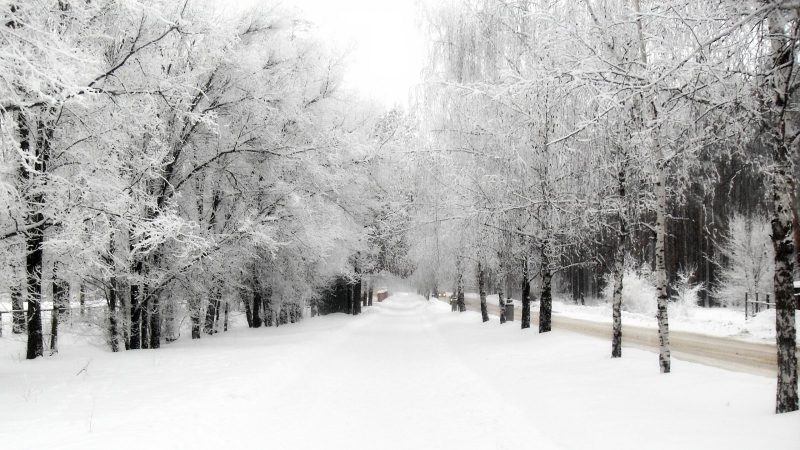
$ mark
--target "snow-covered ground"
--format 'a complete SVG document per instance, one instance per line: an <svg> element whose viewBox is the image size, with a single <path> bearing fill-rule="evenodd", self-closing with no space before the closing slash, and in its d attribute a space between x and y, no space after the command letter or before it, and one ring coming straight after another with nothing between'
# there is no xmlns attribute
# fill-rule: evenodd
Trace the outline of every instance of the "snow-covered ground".
<svg viewBox="0 0 800 450"><path fill-rule="evenodd" d="M146 350L113 354L98 346L73 339L57 356L27 362L19 359L19 342L0 337L0 448L193 448L350 449L677 449L797 449L800 442L800 413L773 415L775 380L674 360L672 374L660 375L653 353L627 348L624 359L610 360L606 341L567 332L538 333L498 324L496 320L481 325L477 313L451 314L447 304L400 293L354 317L333 314L278 328L242 329L196 341L184 339L156 351Z"/></svg>
<svg viewBox="0 0 800 450"><path fill-rule="evenodd" d="M763 310L756 316L745 319L743 310L728 308L705 308L697 306L683 306L671 303L669 313L670 330L684 331L756 342L775 343L775 309ZM597 322L611 323L611 304L589 299L587 305L580 305L556 297L553 301L553 313L567 317ZM653 315L623 311L623 324L644 327L657 328L657 321ZM489 295L486 300L491 304L498 304L497 295ZM477 301L478 294L469 293L465 295L472 301ZM532 303L532 311L538 310L538 301ZM797 325L800 330L800 314L797 315ZM516 306L521 307L520 300L513 300Z"/></svg>
<svg viewBox="0 0 800 450"><path fill-rule="evenodd" d="M745 319L743 311L728 308L679 307L674 304L670 304L669 317L670 330L686 331L716 336L729 337L758 342L775 342L775 309L762 311L756 316ZM573 303L555 300L553 306L554 313L581 319L611 323L611 305L603 303L590 306L577 305ZM623 311L623 323L630 325L657 328L656 317L643 314Z"/></svg>

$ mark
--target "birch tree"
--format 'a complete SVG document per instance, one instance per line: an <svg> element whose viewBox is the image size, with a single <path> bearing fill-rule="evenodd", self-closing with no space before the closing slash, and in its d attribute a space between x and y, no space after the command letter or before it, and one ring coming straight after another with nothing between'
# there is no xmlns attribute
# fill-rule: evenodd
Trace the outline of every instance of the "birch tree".
<svg viewBox="0 0 800 450"><path fill-rule="evenodd" d="M776 335L778 368L776 406L777 414L798 410L798 383L796 345L796 306L793 283L794 262L793 256L797 251L792 227L797 213L793 198L796 192L797 181L794 175L792 151L800 152L797 142L800 131L797 126L797 110L789 105L792 98L796 98L796 88L798 84L796 55L798 43L800 22L800 9L797 5L784 7L787 2L776 2L766 18L765 36L768 44L768 56L771 61L768 65L767 90L765 94L763 121L764 131L761 137L771 153L774 167L771 174L771 194L772 204L771 237L774 250L774 295L776 307Z"/></svg>

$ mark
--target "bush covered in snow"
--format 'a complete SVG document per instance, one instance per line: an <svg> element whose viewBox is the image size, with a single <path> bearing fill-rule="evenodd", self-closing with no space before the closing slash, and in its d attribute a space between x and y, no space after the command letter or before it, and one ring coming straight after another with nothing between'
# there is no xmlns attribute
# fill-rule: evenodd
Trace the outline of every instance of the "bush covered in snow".
<svg viewBox="0 0 800 450"><path fill-rule="evenodd" d="M678 278L673 287L675 291L673 301L670 305L670 314L675 314L682 317L690 317L693 309L698 303L700 299L699 294L704 288L704 283L692 284L690 280L691 274L693 270L688 271L682 271L678 273Z"/></svg>
<svg viewBox="0 0 800 450"><path fill-rule="evenodd" d="M622 310L637 313L651 315L655 314L656 309L657 291L654 284L645 273L638 272L632 268L626 268L623 280L623 291ZM605 282L605 286L603 290L603 297L608 302L612 301L614 284L612 275L607 275Z"/></svg>
<svg viewBox="0 0 800 450"><path fill-rule="evenodd" d="M714 295L723 305L742 307L745 293L753 297L756 292L762 293L771 291L772 287L774 251L770 239L770 226L767 218L759 215L747 216L740 214L735 214L730 220L728 230L728 237L724 243L719 246L719 254L716 263L721 268L719 279L714 290Z"/></svg>

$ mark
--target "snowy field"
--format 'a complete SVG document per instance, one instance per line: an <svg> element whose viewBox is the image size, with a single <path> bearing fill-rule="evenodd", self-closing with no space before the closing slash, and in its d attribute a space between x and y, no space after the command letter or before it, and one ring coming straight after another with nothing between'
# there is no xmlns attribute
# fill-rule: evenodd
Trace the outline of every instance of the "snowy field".
<svg viewBox="0 0 800 450"><path fill-rule="evenodd" d="M627 348L623 360L610 360L608 342L568 332L538 333L492 322L481 325L478 313L452 314L447 304L401 293L355 317L340 315L315 318L279 328L241 329L197 341L183 339L160 350L112 353L74 337L57 357L21 361L19 342L0 337L0 380L0 448L148 448L415 449L796 449L800 447L800 412L774 415L774 380L673 360L673 374L659 375L656 354Z"/></svg>

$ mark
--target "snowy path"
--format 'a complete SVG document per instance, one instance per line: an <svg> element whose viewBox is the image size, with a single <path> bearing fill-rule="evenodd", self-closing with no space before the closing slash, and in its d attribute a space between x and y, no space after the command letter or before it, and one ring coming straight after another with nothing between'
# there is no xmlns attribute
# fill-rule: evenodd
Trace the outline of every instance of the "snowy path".
<svg viewBox="0 0 800 450"><path fill-rule="evenodd" d="M313 363L312 373L320 374L309 387L304 379L295 387L305 391L302 404L297 404L296 417L304 417L326 436L339 436L335 448L523 448L527 438L546 443L542 437L535 434L531 418L511 406L456 356L427 311L429 305L413 297L395 298L370 310L347 328L346 339L330 341L325 344L326 352L337 355L336 360L320 359ZM498 436L508 427L528 432L511 434L503 445L497 447ZM287 448L294 448L296 442L286 441Z"/></svg>
<svg viewBox="0 0 800 450"><path fill-rule="evenodd" d="M448 305L401 293L355 317L339 315L310 319L298 325L256 330L245 329L197 341L184 340L160 350L111 354L98 349L64 350L58 357L24 363L6 358L0 365L0 448L236 448L245 446L276 449L577 449L742 448L796 449L800 440L800 414L772 415L774 382L770 379L676 361L673 374L660 376L649 352L629 349L622 360L608 359L605 341L558 331L544 335L490 323L481 325L477 313L451 314Z"/></svg>

